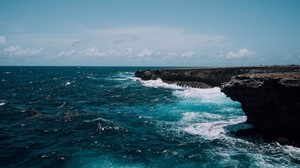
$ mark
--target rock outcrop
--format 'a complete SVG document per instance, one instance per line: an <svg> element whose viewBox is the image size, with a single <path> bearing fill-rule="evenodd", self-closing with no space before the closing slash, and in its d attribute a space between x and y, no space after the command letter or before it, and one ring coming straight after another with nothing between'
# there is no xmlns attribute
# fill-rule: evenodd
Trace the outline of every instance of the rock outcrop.
<svg viewBox="0 0 300 168"><path fill-rule="evenodd" d="M300 139L300 71L296 72L271 73L253 74L247 74L235 76L227 83L223 84L221 90L233 100L241 102L241 106L247 117L247 122L253 124L257 132L270 136L277 137L286 137L296 139Z"/></svg>
<svg viewBox="0 0 300 168"><path fill-rule="evenodd" d="M174 69L150 70L136 71L135 76L140 78L143 80L155 80L159 78L168 83L175 83L178 85L183 86L203 88L216 87L220 87L222 83L227 82L234 76L244 74L270 73L298 71L300 66L263 66L259 67L238 67L216 68L206 68Z"/></svg>
<svg viewBox="0 0 300 168"><path fill-rule="evenodd" d="M145 80L154 80L159 78L168 83L176 83L177 85L184 86L204 88L213 87L221 87L222 92L223 92L234 101L239 101L243 110L247 117L247 123L254 125L254 129L239 132L244 135L248 134L259 134L264 136L286 141L288 139L294 139L300 145L300 66L293 66L277 66L255 67L243 67L221 68L189 69L177 69L155 70L148 70L136 72L135 76Z"/></svg>

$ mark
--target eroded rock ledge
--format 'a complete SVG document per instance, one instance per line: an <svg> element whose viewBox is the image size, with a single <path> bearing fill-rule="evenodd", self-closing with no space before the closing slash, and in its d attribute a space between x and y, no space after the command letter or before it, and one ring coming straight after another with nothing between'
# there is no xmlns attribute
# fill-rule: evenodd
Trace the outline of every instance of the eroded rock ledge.
<svg viewBox="0 0 300 168"><path fill-rule="evenodd" d="M258 67L238 67L216 68L186 68L168 69L152 70L148 70L136 71L135 76L140 78L143 80L155 80L159 78L168 83L176 83L177 85L190 87L203 88L216 87L220 87L222 83L227 82L234 76L238 75L247 74L254 74L284 72L288 72L299 71L300 66L262 66Z"/></svg>
<svg viewBox="0 0 300 168"><path fill-rule="evenodd" d="M247 117L247 122L253 124L257 132L275 137L285 137L300 140L300 71L296 72L267 73L259 74L246 74L233 77L229 82L222 85L222 91L233 100L241 102L241 106Z"/></svg>

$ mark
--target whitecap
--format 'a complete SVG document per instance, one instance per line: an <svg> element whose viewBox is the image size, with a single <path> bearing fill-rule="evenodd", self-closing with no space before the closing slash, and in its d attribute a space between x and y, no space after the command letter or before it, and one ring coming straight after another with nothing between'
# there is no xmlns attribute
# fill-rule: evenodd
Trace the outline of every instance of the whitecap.
<svg viewBox="0 0 300 168"><path fill-rule="evenodd" d="M286 145L283 147L283 151L289 155L289 157L294 159L295 160L300 161L300 148L288 145Z"/></svg>
<svg viewBox="0 0 300 168"><path fill-rule="evenodd" d="M70 85L72 83L70 82L66 82L65 85L66 86Z"/></svg>
<svg viewBox="0 0 300 168"><path fill-rule="evenodd" d="M200 102L207 103L224 103L224 99L225 100L229 99L221 92L219 87L216 87L207 89L192 88L188 88L184 90L178 90L174 91L174 95L180 98L187 99L198 99L202 101Z"/></svg>
<svg viewBox="0 0 300 168"><path fill-rule="evenodd" d="M160 88L176 89L183 89L183 87L178 86L175 84L170 84L163 82L160 78L156 80L147 80L145 81L138 78L137 80L139 80L143 85L147 87Z"/></svg>
<svg viewBox="0 0 300 168"><path fill-rule="evenodd" d="M87 76L86 78L94 80L95 80L99 79L93 76Z"/></svg>
<svg viewBox="0 0 300 168"><path fill-rule="evenodd" d="M112 123L112 121L99 117L91 120L84 120L82 121L88 123L92 122L99 121L99 120L104 122L111 123Z"/></svg>
<svg viewBox="0 0 300 168"><path fill-rule="evenodd" d="M224 117L222 115L214 114L206 112L186 112L182 114L181 122L186 123L191 122L208 121L214 120L218 120Z"/></svg>
<svg viewBox="0 0 300 168"><path fill-rule="evenodd" d="M185 128L183 128L184 131L190 134L195 135L199 135L206 139L214 139L222 137L223 135L229 131L233 131L232 128L229 130L225 129L226 126L235 125L241 123L243 126L237 127L239 128L234 127L234 129L241 129L241 128L245 129L249 127L250 126L246 127L246 126L242 124L246 121L246 117L244 116L233 119L231 119L228 121L224 120L211 122L205 122L201 123L191 124Z"/></svg>
<svg viewBox="0 0 300 168"><path fill-rule="evenodd" d="M5 102L1 102L0 105L0 106L4 106L6 103Z"/></svg>
<svg viewBox="0 0 300 168"><path fill-rule="evenodd" d="M64 102L59 106L56 108L62 108L66 106L66 102Z"/></svg>
<svg viewBox="0 0 300 168"><path fill-rule="evenodd" d="M132 80L133 78L134 73L132 72L118 72L117 74L113 75L110 77L106 78L106 80L122 81Z"/></svg>
<svg viewBox="0 0 300 168"><path fill-rule="evenodd" d="M3 106L7 104L7 101L5 100L0 100L0 106Z"/></svg>
<svg viewBox="0 0 300 168"><path fill-rule="evenodd" d="M199 117L199 113L195 112L185 112L185 114L184 112L181 120L184 121L189 121L194 120L194 119Z"/></svg>

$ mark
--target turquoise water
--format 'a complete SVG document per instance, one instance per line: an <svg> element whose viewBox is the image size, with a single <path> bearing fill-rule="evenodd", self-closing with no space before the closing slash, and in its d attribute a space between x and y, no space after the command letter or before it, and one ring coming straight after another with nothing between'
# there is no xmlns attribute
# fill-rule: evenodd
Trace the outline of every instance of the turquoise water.
<svg viewBox="0 0 300 168"><path fill-rule="evenodd" d="M244 123L246 118L238 102L234 102L221 93L219 88L205 89L185 88L164 83L160 80L150 81L143 81L134 77L134 71L147 68L135 67L0 67L0 167L159 167L300 167L300 149L292 146L283 146L273 142L267 142L255 137L244 139L233 136L230 131L252 127Z"/></svg>

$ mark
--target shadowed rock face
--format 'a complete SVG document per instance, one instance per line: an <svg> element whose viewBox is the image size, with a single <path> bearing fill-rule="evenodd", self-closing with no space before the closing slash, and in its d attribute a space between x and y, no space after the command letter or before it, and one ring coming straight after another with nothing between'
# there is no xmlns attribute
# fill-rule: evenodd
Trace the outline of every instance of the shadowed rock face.
<svg viewBox="0 0 300 168"><path fill-rule="evenodd" d="M247 117L247 122L253 124L258 131L270 135L279 137L280 136L299 138L300 136L300 71L296 72L272 73L238 75L232 78L229 82L222 85L222 91L233 100L241 102L241 106Z"/></svg>

